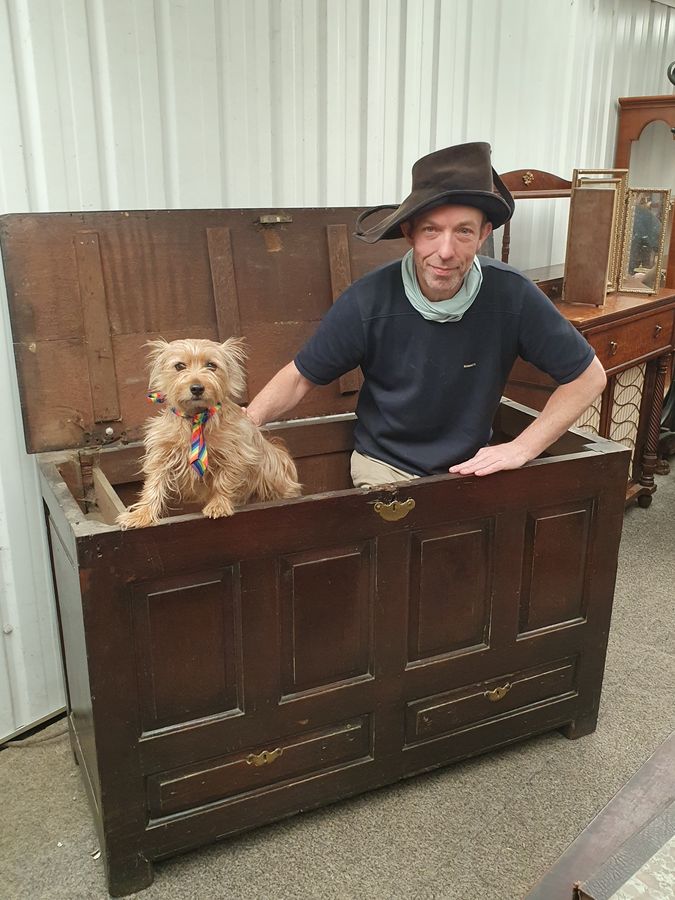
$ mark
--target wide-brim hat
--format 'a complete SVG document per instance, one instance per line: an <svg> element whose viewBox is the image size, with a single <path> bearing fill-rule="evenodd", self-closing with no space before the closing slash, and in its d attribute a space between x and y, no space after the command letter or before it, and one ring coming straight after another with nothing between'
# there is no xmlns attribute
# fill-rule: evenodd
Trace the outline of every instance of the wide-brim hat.
<svg viewBox="0 0 675 900"><path fill-rule="evenodd" d="M390 205L376 206L365 211L357 218L355 235L363 241L373 243L381 239L392 239L404 237L399 225L428 207L451 204L475 207L484 212L495 229L510 220L514 210L514 199L492 167L490 158L491 148L487 142L472 142L453 146L430 153L417 161L412 167L412 189L410 195L397 207ZM392 213L367 230L362 227L364 221L372 214L382 209L394 209Z"/></svg>

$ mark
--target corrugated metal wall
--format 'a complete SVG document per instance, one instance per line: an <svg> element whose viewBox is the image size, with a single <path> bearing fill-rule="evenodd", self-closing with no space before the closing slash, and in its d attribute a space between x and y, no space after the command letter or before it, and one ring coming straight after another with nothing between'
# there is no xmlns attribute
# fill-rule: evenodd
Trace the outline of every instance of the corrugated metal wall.
<svg viewBox="0 0 675 900"><path fill-rule="evenodd" d="M362 205L398 201L408 192L410 164L427 151L466 140L490 140L498 171L534 166L570 177L573 168L612 165L618 96L671 93L664 71L675 56L675 10L645 0L238 0L0 0L0 209L8 211L115 208ZM0 406L7 424L1 450L0 507L0 618L5 628L0 647L0 737L46 715L62 702L38 490L33 463L22 450L20 409L10 362L0 364ZM520 211L512 232L512 262L525 268L562 260L567 216L564 201L542 201ZM0 339L9 347L8 319L3 311Z"/></svg>

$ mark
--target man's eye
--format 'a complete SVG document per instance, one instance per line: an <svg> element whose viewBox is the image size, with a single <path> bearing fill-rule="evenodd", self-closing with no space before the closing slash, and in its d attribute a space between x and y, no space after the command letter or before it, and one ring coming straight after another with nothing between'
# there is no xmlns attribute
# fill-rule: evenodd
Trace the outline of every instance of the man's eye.
<svg viewBox="0 0 675 900"><path fill-rule="evenodd" d="M215 363L209 361L205 364L205 368L209 369L213 371L216 371L218 367Z"/></svg>
<svg viewBox="0 0 675 900"><path fill-rule="evenodd" d="M177 362L174 367L177 371L181 371L185 369L186 369L186 364L185 364L181 362Z"/></svg>

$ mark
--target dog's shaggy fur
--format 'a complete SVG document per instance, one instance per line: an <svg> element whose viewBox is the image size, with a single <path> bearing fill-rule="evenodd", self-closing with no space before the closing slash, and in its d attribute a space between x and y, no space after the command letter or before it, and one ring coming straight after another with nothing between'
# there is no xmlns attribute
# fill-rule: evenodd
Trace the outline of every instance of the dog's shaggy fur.
<svg viewBox="0 0 675 900"><path fill-rule="evenodd" d="M150 341L150 390L161 392L166 398L160 414L149 419L145 427L144 485L139 500L117 519L122 528L142 527L154 524L164 515L170 501L185 499L204 502L203 515L214 518L232 515L236 508L254 497L261 501L297 497L301 492L294 463L284 447L266 439L237 403L245 387L244 368L245 351L241 340L231 338L222 344L207 340ZM191 417L219 402L223 407L203 425L209 463L203 478L191 467L189 460L192 428Z"/></svg>

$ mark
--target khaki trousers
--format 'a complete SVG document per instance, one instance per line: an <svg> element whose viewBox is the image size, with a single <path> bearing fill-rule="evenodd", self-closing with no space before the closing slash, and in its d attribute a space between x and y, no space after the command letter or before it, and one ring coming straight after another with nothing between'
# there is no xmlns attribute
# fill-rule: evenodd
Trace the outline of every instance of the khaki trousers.
<svg viewBox="0 0 675 900"><path fill-rule="evenodd" d="M379 485L416 479L420 477L409 473L354 451L351 457L351 477L355 487L374 487Z"/></svg>

